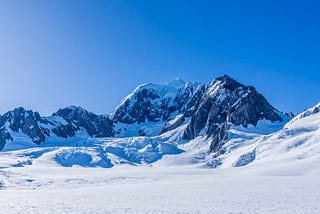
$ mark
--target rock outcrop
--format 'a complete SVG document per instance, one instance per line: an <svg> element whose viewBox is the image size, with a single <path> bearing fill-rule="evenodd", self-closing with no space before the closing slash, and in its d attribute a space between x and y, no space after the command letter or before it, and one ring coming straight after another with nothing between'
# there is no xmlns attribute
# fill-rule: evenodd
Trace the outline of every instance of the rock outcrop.
<svg viewBox="0 0 320 214"><path fill-rule="evenodd" d="M225 75L214 80L208 88L202 98L199 105L192 116L190 124L187 127L183 135L183 139L192 139L198 136L200 131L204 130L204 135L208 137L212 137L211 149L216 152L228 137L227 132L229 125L241 125L246 128L250 124L255 126L259 120L264 119L272 121L282 121L278 111L268 103L268 101L251 86L245 86L239 83L228 76Z"/></svg>
<svg viewBox="0 0 320 214"><path fill-rule="evenodd" d="M1 141L12 139L11 135L9 134L9 130L13 132L18 132L20 131L30 137L34 143L39 144L45 141L46 136L49 136L50 130L41 126L40 124L48 124L48 121L40 117L39 113L19 107L2 115L0 119L0 126L2 130Z"/></svg>
<svg viewBox="0 0 320 214"><path fill-rule="evenodd" d="M127 124L151 122L167 121L174 114L180 114L197 105L203 94L206 88L206 84L201 84L189 82L185 82L179 79L161 85L151 84L142 85L138 87L128 96L124 99L111 115L111 119L116 122Z"/></svg>
<svg viewBox="0 0 320 214"><path fill-rule="evenodd" d="M33 143L39 144L43 143L53 135L63 138L68 138L75 137L78 131L83 130L87 132L89 137L112 137L114 134L112 121L106 115L97 115L87 111L82 108L73 106L62 109L48 117L41 117L39 113L23 109L25 108L20 107L6 113L0 117L0 150L2 150L8 140L15 140L14 133L22 133L28 136Z"/></svg>
<svg viewBox="0 0 320 214"><path fill-rule="evenodd" d="M60 116L72 126L73 133L81 129L82 128L86 130L88 134L92 137L111 137L114 135L113 124L112 122L107 115L97 115L84 109L80 107L72 106L66 108L58 110L57 112L52 115L56 116Z"/></svg>

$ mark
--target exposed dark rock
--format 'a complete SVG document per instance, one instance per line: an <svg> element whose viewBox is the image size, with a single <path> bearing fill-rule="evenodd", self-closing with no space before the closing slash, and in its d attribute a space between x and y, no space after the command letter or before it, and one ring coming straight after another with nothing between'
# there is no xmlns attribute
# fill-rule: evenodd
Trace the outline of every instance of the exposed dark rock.
<svg viewBox="0 0 320 214"><path fill-rule="evenodd" d="M147 121L157 122L163 117L167 117L167 115L170 115L170 111L174 111L176 106L168 107L168 100L162 99L160 103L155 104L155 100L160 98L154 90L143 89L140 91L138 91L134 99L132 108L131 105L131 100L129 99L121 106L117 110L114 115L113 119L118 122L129 124L136 123L134 122L141 123Z"/></svg>
<svg viewBox="0 0 320 214"><path fill-rule="evenodd" d="M215 152L220 151L221 151L221 149L224 144L224 143L228 138L228 133L226 129L220 127L216 127L218 128L214 129L213 137L210 146L210 150Z"/></svg>
<svg viewBox="0 0 320 214"><path fill-rule="evenodd" d="M146 135L144 131L145 130L140 130L142 129L138 130L139 137L140 136L145 136Z"/></svg>
<svg viewBox="0 0 320 214"><path fill-rule="evenodd" d="M9 123L9 127L12 131L17 132L21 131L27 135L31 138L33 142L39 144L45 141L47 135L48 137L50 133L48 129L40 127L39 123L45 122L40 116L38 112L34 112L30 110L28 110L28 111L21 107L20 107L8 112L1 117L1 121L0 124L2 128L5 124L7 122Z"/></svg>
<svg viewBox="0 0 320 214"><path fill-rule="evenodd" d="M296 116L291 112L287 113L288 112L283 113L288 117L292 119L293 118Z"/></svg>
<svg viewBox="0 0 320 214"><path fill-rule="evenodd" d="M319 109L320 108L316 107L314 108L312 113L315 114L319 112Z"/></svg>
<svg viewBox="0 0 320 214"><path fill-rule="evenodd" d="M180 90L183 93L178 93L177 98L176 96L175 101L177 104L177 108L179 111L180 114L182 112L185 113L195 107L198 106L201 99L207 88L207 85L203 84L200 84L195 86L187 83L185 88ZM188 117L188 114L185 114L185 117Z"/></svg>
<svg viewBox="0 0 320 214"><path fill-rule="evenodd" d="M63 125L58 125L52 129L52 132L59 137L65 138L74 137L76 135L76 131L78 131L78 128L73 126L72 124L65 124Z"/></svg>
<svg viewBox="0 0 320 214"><path fill-rule="evenodd" d="M159 85L149 84L140 86L119 105L113 113L111 117L112 121L128 124L139 123L143 123L147 121L153 122L166 121L170 119L172 113L183 113L198 104L206 88L205 84L186 83L179 80L180 81L178 85Z"/></svg>
<svg viewBox="0 0 320 214"><path fill-rule="evenodd" d="M4 148L7 140L12 140L12 138L5 128L1 128L0 131L0 151Z"/></svg>
<svg viewBox="0 0 320 214"><path fill-rule="evenodd" d="M182 125L185 120L185 116L183 115L177 119L174 123L170 124L166 124L162 129L160 132L160 134L162 134L171 130L173 130L177 128L181 125Z"/></svg>
<svg viewBox="0 0 320 214"><path fill-rule="evenodd" d="M95 137L111 137L114 135L113 124L109 117L104 115L97 115L84 109L80 107L71 106L63 109L58 110L57 112L52 115L59 116L66 120L70 125L59 127L54 131L57 135L66 137L75 135L73 134L82 128L84 128L90 136Z"/></svg>
<svg viewBox="0 0 320 214"><path fill-rule="evenodd" d="M39 144L45 142L47 138L54 134L60 137L65 138L74 137L79 130L82 129L86 130L89 135L93 137L110 137L114 135L113 126L112 122L107 116L101 115L96 115L79 107L71 107L60 110L51 117L41 117L38 112L34 112L20 107L6 113L0 117L0 151L4 147L7 140L14 140L12 136L9 134L9 130L26 134L34 143Z"/></svg>
<svg viewBox="0 0 320 214"><path fill-rule="evenodd" d="M240 157L234 164L235 167L239 167L247 165L253 161L255 160L256 156L256 151L255 149L251 152L249 152L240 156Z"/></svg>
<svg viewBox="0 0 320 214"><path fill-rule="evenodd" d="M225 75L214 80L208 88L193 115L190 123L183 134L183 139L193 139L198 135L200 131L204 129L206 137L212 137L211 150L217 152L221 147L221 143L227 139L227 129L224 124L241 125L246 128L249 124L256 126L259 120L264 119L272 121L282 121L282 119L279 115L276 109L269 104L268 101L251 86L245 86L237 82L231 78Z"/></svg>

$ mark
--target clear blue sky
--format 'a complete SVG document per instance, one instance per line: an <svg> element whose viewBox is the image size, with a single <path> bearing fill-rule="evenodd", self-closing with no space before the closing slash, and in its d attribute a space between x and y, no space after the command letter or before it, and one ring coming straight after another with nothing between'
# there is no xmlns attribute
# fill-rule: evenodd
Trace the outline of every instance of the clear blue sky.
<svg viewBox="0 0 320 214"><path fill-rule="evenodd" d="M100 0L55 0L51 1L35 0L1 0L0 5L0 113L21 105L44 114L49 114L61 107L73 104L82 106L97 113L110 113L117 104L139 84L147 82L162 83L178 77L188 81L198 81L208 83L215 77L226 74L245 84L253 85L278 109L298 113L320 101L320 1L297 1L293 0L283 1L248 1L208 0L180 1Z"/></svg>

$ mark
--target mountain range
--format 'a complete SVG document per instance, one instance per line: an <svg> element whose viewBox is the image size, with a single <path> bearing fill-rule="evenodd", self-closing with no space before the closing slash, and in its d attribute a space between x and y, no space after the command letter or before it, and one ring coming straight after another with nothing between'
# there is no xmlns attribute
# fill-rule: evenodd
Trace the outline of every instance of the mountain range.
<svg viewBox="0 0 320 214"><path fill-rule="evenodd" d="M59 110L50 116L42 116L37 112L19 107L0 116L0 148L2 155L8 154L7 162L1 164L12 166L21 166L33 164L42 164L50 160L63 166L110 167L120 164L138 165L143 164L151 165L192 164L208 167L241 167L258 163L270 164L279 160L284 160L293 163L297 161L301 163L306 160L319 160L320 149L319 144L320 104L294 117L292 113L281 112L275 108L252 86L246 86L225 75L213 80L209 85L195 82L185 82L179 78L161 85L155 84L146 84L138 86L134 91L122 100L112 113L103 115L98 115L76 106L70 106Z"/></svg>

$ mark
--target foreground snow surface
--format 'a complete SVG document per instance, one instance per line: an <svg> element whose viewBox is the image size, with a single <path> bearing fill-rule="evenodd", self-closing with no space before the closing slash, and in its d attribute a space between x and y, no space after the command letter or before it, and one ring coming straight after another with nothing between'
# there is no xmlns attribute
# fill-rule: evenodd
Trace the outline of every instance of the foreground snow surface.
<svg viewBox="0 0 320 214"><path fill-rule="evenodd" d="M192 167L158 167L144 166L140 167L126 166L109 169L102 168L64 167L39 167L28 166L14 168L0 169L0 195L0 207L1 213L320 213L320 177L318 173L303 176L281 175L273 175L251 168L245 170L233 169L207 169Z"/></svg>

